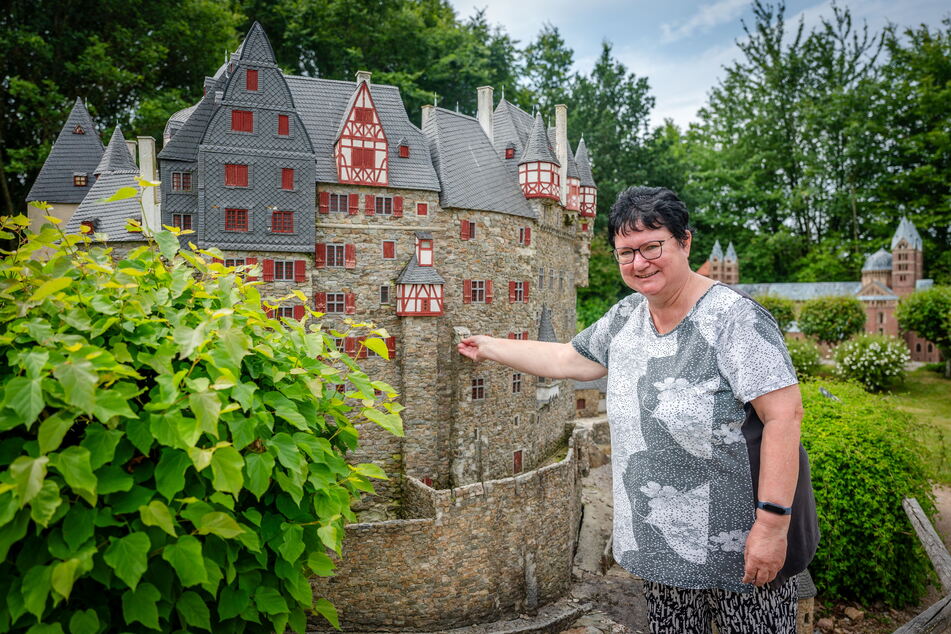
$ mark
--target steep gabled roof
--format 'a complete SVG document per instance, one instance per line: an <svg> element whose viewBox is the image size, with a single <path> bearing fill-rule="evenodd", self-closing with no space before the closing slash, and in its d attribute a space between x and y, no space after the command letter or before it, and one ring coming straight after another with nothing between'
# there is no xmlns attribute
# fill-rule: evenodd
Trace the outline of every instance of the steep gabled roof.
<svg viewBox="0 0 951 634"><path fill-rule="evenodd" d="M711 261L715 259L722 260L724 257L721 245L720 246L719 240L716 240L709 257Z"/></svg>
<svg viewBox="0 0 951 634"><path fill-rule="evenodd" d="M256 20L250 28L248 33L236 52L238 59L262 63L273 64L275 61L274 53L268 38L260 24Z"/></svg>
<svg viewBox="0 0 951 634"><path fill-rule="evenodd" d="M170 140L182 127L187 121L198 106L200 102L182 109L176 112L169 118L163 131L163 137Z"/></svg>
<svg viewBox="0 0 951 634"><path fill-rule="evenodd" d="M593 179L588 152L583 137L579 142L576 154L576 160L580 176L580 185L584 187L597 187Z"/></svg>
<svg viewBox="0 0 951 634"><path fill-rule="evenodd" d="M130 233L126 228L126 220L131 219L142 220L141 191L136 181L139 171L131 157L120 129L117 125L100 165L101 170L97 180L66 225L65 232L69 234L80 233L80 227L83 222L93 222L96 232L108 234L108 242L145 241L142 233ZM108 202L102 200L110 197L123 187L132 187L138 191L137 195L126 199Z"/></svg>
<svg viewBox="0 0 951 634"><path fill-rule="evenodd" d="M504 150L508 147L514 147L516 155L520 156L524 152L526 140L534 122L533 117L518 107L504 99L501 99L493 112L493 142L500 155L504 155Z"/></svg>
<svg viewBox="0 0 951 634"><path fill-rule="evenodd" d="M184 123L159 153L158 158L164 160L172 160L193 162L197 160L199 147L211 119L218 107L215 103L214 90L209 90Z"/></svg>
<svg viewBox="0 0 951 634"><path fill-rule="evenodd" d="M356 82L291 76L285 76L297 109L312 143L316 158L316 181L327 183L338 183L338 178L333 149L338 133L339 125L356 90ZM439 191L440 187L429 154L426 139L421 131L409 121L397 87L370 83L369 90L387 138L406 140L410 150L409 158L400 158L398 145L389 143L388 158L388 187L422 190Z"/></svg>
<svg viewBox="0 0 951 634"><path fill-rule="evenodd" d="M891 249L895 249L903 238L909 244L910 248L917 249L922 249L922 241L920 235L912 222L905 217L902 217L897 230L892 239L891 245Z"/></svg>
<svg viewBox="0 0 951 634"><path fill-rule="evenodd" d="M520 165L526 163L539 161L552 163L560 166L560 162L556 158L550 145L545 125L540 113L537 113L535 119L533 126L527 140L525 149L518 164Z"/></svg>
<svg viewBox="0 0 951 634"><path fill-rule="evenodd" d="M43 201L59 203L80 203L93 186L95 169L103 155L104 149L98 133L87 110L81 100L77 98L72 109L26 199L28 201ZM73 174L87 174L87 185L79 188L73 184ZM82 134L74 133L78 126L83 130Z"/></svg>
<svg viewBox="0 0 951 634"><path fill-rule="evenodd" d="M419 266L415 253L407 264L396 278L396 283L403 284L445 284L445 280L438 274L433 266Z"/></svg>
<svg viewBox="0 0 951 634"><path fill-rule="evenodd" d="M442 186L440 198L442 208L457 208L500 212L518 216L535 218L536 214L526 201L515 177L507 168L475 118L441 108L434 108L426 124L424 131L429 140L433 163Z"/></svg>

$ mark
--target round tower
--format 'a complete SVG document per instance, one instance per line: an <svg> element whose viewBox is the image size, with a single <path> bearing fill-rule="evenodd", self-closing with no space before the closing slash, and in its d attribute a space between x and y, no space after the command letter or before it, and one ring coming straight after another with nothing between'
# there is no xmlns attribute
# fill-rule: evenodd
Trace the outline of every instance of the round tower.
<svg viewBox="0 0 951 634"><path fill-rule="evenodd" d="M518 173L519 183L526 198L546 198L560 202L561 194L561 184L559 170L560 165L550 146L546 128L539 112L536 117L523 154L518 166Z"/></svg>
<svg viewBox="0 0 951 634"><path fill-rule="evenodd" d="M892 268L892 255L883 249L879 250L867 258L862 268L861 277L862 286L876 282L888 288L891 288Z"/></svg>

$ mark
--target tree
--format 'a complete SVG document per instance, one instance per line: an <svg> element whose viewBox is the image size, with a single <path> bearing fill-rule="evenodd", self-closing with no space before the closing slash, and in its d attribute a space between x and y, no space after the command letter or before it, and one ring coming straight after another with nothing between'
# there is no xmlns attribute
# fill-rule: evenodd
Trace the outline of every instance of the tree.
<svg viewBox="0 0 951 634"><path fill-rule="evenodd" d="M866 321L866 315L862 302L851 296L825 296L806 301L800 309L798 323L800 329L805 335L815 337L819 342L835 345L862 331Z"/></svg>
<svg viewBox="0 0 951 634"><path fill-rule="evenodd" d="M546 22L534 41L526 47L524 52L525 64L525 75L524 80L535 101L532 105L537 106L544 116L551 116L555 105L565 103L570 95L570 87L572 79L573 51L567 47L558 29L550 23Z"/></svg>
<svg viewBox="0 0 951 634"><path fill-rule="evenodd" d="M945 360L945 376L951 379L951 286L936 286L929 289L915 292L900 301L896 314L901 330L914 332L935 344L941 352Z"/></svg>
<svg viewBox="0 0 951 634"><path fill-rule="evenodd" d="M776 295L761 295L753 298L770 312L776 320L781 331L785 334L796 319L795 312L795 305L793 301Z"/></svg>

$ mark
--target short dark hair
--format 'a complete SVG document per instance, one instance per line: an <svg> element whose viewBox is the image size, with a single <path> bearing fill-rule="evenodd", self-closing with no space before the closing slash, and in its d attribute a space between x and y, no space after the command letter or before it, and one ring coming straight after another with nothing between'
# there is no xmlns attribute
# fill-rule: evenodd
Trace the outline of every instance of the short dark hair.
<svg viewBox="0 0 951 634"><path fill-rule="evenodd" d="M615 236L644 228L651 229L667 228L683 246L692 230L689 224L689 214L683 201L670 189L659 187L648 187L632 186L620 193L610 212L608 227L609 234L608 238L610 245L614 248Z"/></svg>

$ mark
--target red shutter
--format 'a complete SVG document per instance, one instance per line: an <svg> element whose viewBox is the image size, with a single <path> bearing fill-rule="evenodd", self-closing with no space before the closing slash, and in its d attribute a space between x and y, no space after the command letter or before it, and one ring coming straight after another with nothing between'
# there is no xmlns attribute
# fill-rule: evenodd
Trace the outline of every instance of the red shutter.
<svg viewBox="0 0 951 634"><path fill-rule="evenodd" d="M295 305L293 308L293 313L294 319L299 320L303 319L305 312L305 307L302 305Z"/></svg>
<svg viewBox="0 0 951 634"><path fill-rule="evenodd" d="M527 281L523 282L524 288L524 303L529 303L530 282L526 280Z"/></svg>
<svg viewBox="0 0 951 634"><path fill-rule="evenodd" d="M428 215L428 203L422 202L417 202L417 215L421 216Z"/></svg>
<svg viewBox="0 0 951 634"><path fill-rule="evenodd" d="M392 336L385 339L386 344L390 359L394 359L396 351L395 342L395 337Z"/></svg>
<svg viewBox="0 0 951 634"><path fill-rule="evenodd" d="M470 279L465 279L463 282L463 303L467 304L471 303L472 299L472 283Z"/></svg>
<svg viewBox="0 0 951 634"><path fill-rule="evenodd" d="M355 314L355 293L349 292L351 293L345 293L345 310L346 314Z"/></svg>
<svg viewBox="0 0 951 634"><path fill-rule="evenodd" d="M492 280L485 280L485 303L492 303L493 293L493 285Z"/></svg>
<svg viewBox="0 0 951 634"><path fill-rule="evenodd" d="M289 136L289 115L278 115L278 135L283 136Z"/></svg>
<svg viewBox="0 0 951 634"><path fill-rule="evenodd" d="M329 214L329 192L323 191L318 193L318 206L320 214Z"/></svg>
<svg viewBox="0 0 951 634"><path fill-rule="evenodd" d="M513 340L517 337L516 336L514 332L510 332L507 334L507 338L511 340Z"/></svg>
<svg viewBox="0 0 951 634"><path fill-rule="evenodd" d="M522 334L522 340L528 340L528 331L523 331Z"/></svg>
<svg viewBox="0 0 951 634"><path fill-rule="evenodd" d="M513 304L516 300L516 282L510 280L509 285L509 302Z"/></svg>
<svg viewBox="0 0 951 634"><path fill-rule="evenodd" d="M351 357L355 357L356 343L356 338L352 337L346 337L344 340L344 350L347 355Z"/></svg>
<svg viewBox="0 0 951 634"><path fill-rule="evenodd" d="M371 216L375 214L375 197L371 195L365 195L365 213L367 216Z"/></svg>
<svg viewBox="0 0 951 634"><path fill-rule="evenodd" d="M357 348L357 358L362 359L367 358L368 354L368 350L364 343L367 336L361 336L356 338Z"/></svg>
<svg viewBox="0 0 951 634"><path fill-rule="evenodd" d="M248 165L236 165L237 171L236 175L237 179L237 185L243 187L248 187Z"/></svg>
<svg viewBox="0 0 951 634"><path fill-rule="evenodd" d="M282 183L281 188L287 190L294 190L294 168L282 168L281 173L281 177Z"/></svg>
<svg viewBox="0 0 951 634"><path fill-rule="evenodd" d="M395 259L395 241L383 241L383 258L388 259Z"/></svg>
<svg viewBox="0 0 951 634"><path fill-rule="evenodd" d="M229 164L225 164L225 185L229 186L234 184L236 179L235 176L235 165Z"/></svg>
<svg viewBox="0 0 951 634"><path fill-rule="evenodd" d="M393 200L393 215L398 218L403 216L403 196L395 196Z"/></svg>
<svg viewBox="0 0 951 634"><path fill-rule="evenodd" d="M528 246L531 244L531 227L526 227L525 230L525 245Z"/></svg>
<svg viewBox="0 0 951 634"><path fill-rule="evenodd" d="M246 90L251 91L258 91L258 70L248 69L246 71Z"/></svg>
<svg viewBox="0 0 951 634"><path fill-rule="evenodd" d="M306 260L295 260L294 265L295 278L295 282L302 283L307 281L306 272Z"/></svg>
<svg viewBox="0 0 951 634"><path fill-rule="evenodd" d="M349 215L357 215L359 210L359 194L349 194L349 204L348 209Z"/></svg>
<svg viewBox="0 0 951 634"><path fill-rule="evenodd" d="M319 292L315 294L315 310L322 313L326 312L326 292Z"/></svg>
<svg viewBox="0 0 951 634"><path fill-rule="evenodd" d="M246 266L252 267L257 264L258 261L257 258L246 258ZM256 276L249 276L245 279L248 281L257 281L259 278Z"/></svg>
<svg viewBox="0 0 951 634"><path fill-rule="evenodd" d="M356 267L356 261L355 244L345 244L345 268L352 269Z"/></svg>
<svg viewBox="0 0 951 634"><path fill-rule="evenodd" d="M467 220L462 220L460 230L460 238L463 240L469 240L469 225Z"/></svg>
<svg viewBox="0 0 951 634"><path fill-rule="evenodd" d="M317 243L315 246L315 266L318 268L322 268L326 266L326 243Z"/></svg>
<svg viewBox="0 0 951 634"><path fill-rule="evenodd" d="M265 311L266 314L269 319L274 319L275 315L275 309L271 308L266 308Z"/></svg>
<svg viewBox="0 0 951 634"><path fill-rule="evenodd" d="M263 264L263 281L269 282L273 281L274 277L274 261L270 259L264 259Z"/></svg>

